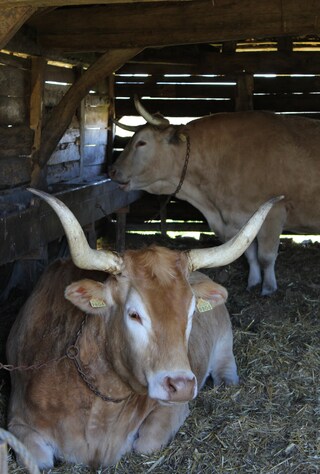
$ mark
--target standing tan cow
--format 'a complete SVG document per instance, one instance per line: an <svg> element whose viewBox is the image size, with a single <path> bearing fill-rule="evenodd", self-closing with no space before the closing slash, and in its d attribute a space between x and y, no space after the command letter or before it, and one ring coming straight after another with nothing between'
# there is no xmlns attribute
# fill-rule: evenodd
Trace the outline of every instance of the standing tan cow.
<svg viewBox="0 0 320 474"><path fill-rule="evenodd" d="M50 204L59 216L67 235L73 262L54 262L45 273L14 324L7 345L7 357L10 364L30 367L34 369L13 371L9 413L9 429L29 448L40 468L52 468L55 458L93 466L105 466L117 462L122 455L132 450L149 453L162 447L174 436L188 414L188 401L193 399L210 374L216 383L236 384L238 380L237 370L232 348L232 332L228 313L224 304L227 297L226 290L195 270L199 267L212 267L233 261L245 250L257 233L274 200L264 205L233 240L217 248L179 252L155 246L141 250L126 251L122 256L113 252L97 251L89 247L79 224L71 212L57 199L45 193L32 190Z"/></svg>
<svg viewBox="0 0 320 474"><path fill-rule="evenodd" d="M136 99L136 109L149 123L139 127L129 127L135 134L109 171L110 177L121 185L124 190L143 190L156 194L172 194L177 190L186 165L186 171L181 188L176 197L187 201L202 212L211 228L222 241L227 241L237 233L257 207L272 196L283 194L285 199L272 209L255 240L246 252L249 268L248 289L262 283L262 270L263 274L262 295L269 295L277 289L277 285L274 268L278 250L280 233L284 230L303 233L320 233L320 121L300 117L282 116L267 112L251 111L247 112L216 114L192 121L184 126L173 126L165 119L158 116L151 116Z"/></svg>

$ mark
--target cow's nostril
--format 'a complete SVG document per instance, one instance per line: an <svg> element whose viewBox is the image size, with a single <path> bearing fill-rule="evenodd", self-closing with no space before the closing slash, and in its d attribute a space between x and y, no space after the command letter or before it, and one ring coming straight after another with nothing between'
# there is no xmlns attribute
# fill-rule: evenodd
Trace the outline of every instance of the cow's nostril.
<svg viewBox="0 0 320 474"><path fill-rule="evenodd" d="M195 378L191 378L183 376L173 377L169 376L165 378L164 383L165 389L171 401L186 401L191 399L194 397L195 385L196 383Z"/></svg>
<svg viewBox="0 0 320 474"><path fill-rule="evenodd" d="M168 378L167 383L167 385L169 392L173 393L177 391L177 388L176 387L172 382L170 378Z"/></svg>

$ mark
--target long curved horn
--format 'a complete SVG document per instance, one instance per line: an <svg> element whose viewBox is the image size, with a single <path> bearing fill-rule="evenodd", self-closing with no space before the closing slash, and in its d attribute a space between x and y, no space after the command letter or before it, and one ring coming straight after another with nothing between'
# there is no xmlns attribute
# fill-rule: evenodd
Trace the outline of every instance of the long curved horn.
<svg viewBox="0 0 320 474"><path fill-rule="evenodd" d="M168 127L170 124L169 120L165 119L164 117L154 116L149 113L142 105L137 95L134 95L134 101L135 107L138 113L151 125L164 128Z"/></svg>
<svg viewBox="0 0 320 474"><path fill-rule="evenodd" d="M141 127L141 125L135 126L126 125L112 118L111 117L111 121L117 126L127 131L133 132L137 132Z"/></svg>
<svg viewBox="0 0 320 474"><path fill-rule="evenodd" d="M115 252L109 251L94 250L89 245L81 226L73 214L64 203L55 197L47 193L31 188L27 188L29 191L45 200L57 214L65 231L68 240L70 252L74 263L76 266L82 269L103 271L114 274L119 274L123 269L123 258Z"/></svg>
<svg viewBox="0 0 320 474"><path fill-rule="evenodd" d="M273 205L284 198L284 196L279 196L271 199L262 205L260 207L236 235L229 241L217 247L205 249L194 249L186 252L188 259L190 271L194 271L200 268L210 268L223 266L228 264L240 257L253 241L259 231L264 220Z"/></svg>

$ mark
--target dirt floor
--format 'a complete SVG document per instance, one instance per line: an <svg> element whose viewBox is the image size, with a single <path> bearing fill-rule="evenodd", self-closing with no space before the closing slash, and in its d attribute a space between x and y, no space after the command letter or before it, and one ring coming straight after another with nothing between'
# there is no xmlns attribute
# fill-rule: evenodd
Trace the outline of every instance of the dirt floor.
<svg viewBox="0 0 320 474"><path fill-rule="evenodd" d="M320 384L320 244L308 242L300 245L294 244L289 240L282 240L277 263L277 275L279 290L272 297L260 297L258 289L251 292L246 292L247 264L243 257L227 267L205 271L216 281L228 288L229 298L227 303L234 329L234 349L241 381L237 388L214 388L208 383L196 399L190 403L191 414L169 446L161 451L149 456L132 454L125 457L115 466L97 471L101 473L135 474L142 473L222 473L247 474L252 473L269 474L295 474L320 473ZM210 242L202 240L199 244L192 239L172 239L159 237L157 241L162 245L183 249L200 245L209 246ZM9 381L6 373L0 385L0 426L5 426L5 418ZM61 464L49 472L53 474L94 472L79 466ZM20 473L25 472L14 462L11 454L9 473ZM141 238L129 237L127 243L130 248L141 246ZM143 243L151 243L155 238L143 237Z"/></svg>

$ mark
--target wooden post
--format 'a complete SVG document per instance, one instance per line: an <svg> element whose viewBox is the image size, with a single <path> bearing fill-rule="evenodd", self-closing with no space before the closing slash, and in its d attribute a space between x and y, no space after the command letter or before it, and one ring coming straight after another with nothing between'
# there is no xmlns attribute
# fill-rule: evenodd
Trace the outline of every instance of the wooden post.
<svg viewBox="0 0 320 474"><path fill-rule="evenodd" d="M236 92L235 105L235 111L253 110L253 102L254 80L253 75L248 73L243 73L238 76Z"/></svg>
<svg viewBox="0 0 320 474"><path fill-rule="evenodd" d="M34 139L32 149L31 158L33 165L33 169L32 174L36 173L39 174L40 172L39 156L41 143L42 115L43 109L44 81L46 65L44 57L34 57L30 60L32 61L31 74L31 84L30 107L30 127L34 132ZM45 172L41 177L41 181L45 181Z"/></svg>
<svg viewBox="0 0 320 474"><path fill-rule="evenodd" d="M122 253L125 249L125 240L126 220L126 216L129 211L129 207L123 207L125 208L118 209L116 213L117 217L116 241L116 251Z"/></svg>
<svg viewBox="0 0 320 474"><path fill-rule="evenodd" d="M109 93L108 91L109 98L108 121L107 128L108 126L107 141L107 157L106 159L107 167L111 165L112 163L113 144L115 135L115 126L110 119L115 117L115 98L114 85L115 79L113 74L108 77Z"/></svg>
<svg viewBox="0 0 320 474"><path fill-rule="evenodd" d="M167 221L166 223L167 215L167 207L166 203L167 199L167 196L163 196L159 198L160 204L160 222L161 234L162 236L166 236L167 232Z"/></svg>
<svg viewBox="0 0 320 474"><path fill-rule="evenodd" d="M0 473L3 474L8 474L7 451L7 447L6 442L2 441L0 441Z"/></svg>

